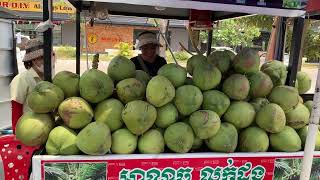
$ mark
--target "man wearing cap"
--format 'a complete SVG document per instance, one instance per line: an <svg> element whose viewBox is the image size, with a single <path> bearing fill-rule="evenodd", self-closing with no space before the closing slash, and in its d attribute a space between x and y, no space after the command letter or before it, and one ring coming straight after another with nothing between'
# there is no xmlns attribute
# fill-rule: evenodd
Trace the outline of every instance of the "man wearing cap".
<svg viewBox="0 0 320 180"><path fill-rule="evenodd" d="M166 60L158 55L157 54L157 50L160 45L156 37L156 34L152 32L147 31L142 33L138 36L138 42L139 40L137 47L141 50L141 54L135 57L131 58L131 59L134 63L137 70L142 70L146 72L151 76L156 76L158 71L163 65L167 64Z"/></svg>
<svg viewBox="0 0 320 180"><path fill-rule="evenodd" d="M12 107L12 120L13 124L12 125L14 131L15 129L15 124L22 115L24 113L30 110L26 102L27 97L32 91L36 85L38 83L43 80L44 70L43 64L44 64L43 58L44 54L43 48L43 44L40 40L36 39L31 39L25 44L26 53L22 61L23 61L26 71L23 72L14 77L14 78L10 84L10 88ZM53 52L52 64L54 70L55 57Z"/></svg>

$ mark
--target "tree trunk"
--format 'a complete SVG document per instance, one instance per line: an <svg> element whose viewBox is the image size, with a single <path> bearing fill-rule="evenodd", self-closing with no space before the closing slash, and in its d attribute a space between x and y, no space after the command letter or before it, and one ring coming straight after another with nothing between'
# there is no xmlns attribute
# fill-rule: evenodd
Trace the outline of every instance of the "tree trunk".
<svg viewBox="0 0 320 180"><path fill-rule="evenodd" d="M159 48L159 54L161 57L165 57L166 56L166 52L165 54L167 47L167 46L165 42L165 41L161 35L159 37L159 41L162 46L162 47ZM168 20L160 19L159 26L160 26L159 29L160 27L160 31L167 39L166 34L167 36L167 26Z"/></svg>

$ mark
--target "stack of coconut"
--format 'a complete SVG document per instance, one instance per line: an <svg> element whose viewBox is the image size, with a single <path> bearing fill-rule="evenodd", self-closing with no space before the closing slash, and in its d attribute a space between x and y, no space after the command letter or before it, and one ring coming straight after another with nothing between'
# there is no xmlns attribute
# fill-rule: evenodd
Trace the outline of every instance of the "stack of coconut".
<svg viewBox="0 0 320 180"><path fill-rule="evenodd" d="M222 152L233 152L237 151L246 152L282 151L291 152L301 150L305 141L310 113L308 109L312 103L307 102L307 108L299 95L309 91L311 84L311 80L305 73L299 72L297 76L297 87L284 86L287 75L286 67L279 61L266 62L260 69L260 61L257 53L249 49L245 49L236 55L229 51L215 51L207 58L201 55L195 55L188 60L187 69L175 64L167 64L160 69L157 76L150 78L145 72L135 69L135 65L129 60L120 56L115 57L110 63L106 73L96 69L91 69L83 73L81 77L73 73L64 71L57 74L54 78L52 83L44 81L38 84L26 100L33 112L25 114L20 118L16 128L16 137L25 144L31 146L45 145L47 154L54 155L72 155L85 153L91 155L142 153L153 153L174 152L181 153L205 151ZM319 136L316 149L320 149Z"/></svg>

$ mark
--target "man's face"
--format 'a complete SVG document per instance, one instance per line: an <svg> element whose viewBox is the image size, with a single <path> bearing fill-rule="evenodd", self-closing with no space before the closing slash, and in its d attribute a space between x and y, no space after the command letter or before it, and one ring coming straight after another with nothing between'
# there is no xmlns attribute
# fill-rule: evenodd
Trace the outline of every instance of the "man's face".
<svg viewBox="0 0 320 180"><path fill-rule="evenodd" d="M141 47L142 55L148 58L152 59L156 56L157 46L158 45L152 44L147 44Z"/></svg>

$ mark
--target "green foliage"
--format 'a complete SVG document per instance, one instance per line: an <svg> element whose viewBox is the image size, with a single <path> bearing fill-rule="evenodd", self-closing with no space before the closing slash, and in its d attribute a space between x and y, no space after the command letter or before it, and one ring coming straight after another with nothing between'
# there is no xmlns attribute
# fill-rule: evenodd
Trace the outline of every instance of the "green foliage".
<svg viewBox="0 0 320 180"><path fill-rule="evenodd" d="M306 57L308 60L308 62L318 62L320 59L320 50L319 52L320 46L320 35L319 33L314 31L312 27L316 27L319 25L315 24L318 22L310 22L308 25L303 46L303 57ZM286 48L287 52L290 52L291 48L292 34L292 28L289 28L287 32L286 44Z"/></svg>
<svg viewBox="0 0 320 180"><path fill-rule="evenodd" d="M300 8L301 6L301 0L284 0L283 3L283 7L288 8Z"/></svg>
<svg viewBox="0 0 320 180"><path fill-rule="evenodd" d="M133 55L133 45L129 43L123 42L118 43L115 47L116 48L119 50L118 55L120 55L126 57L130 59Z"/></svg>
<svg viewBox="0 0 320 180"><path fill-rule="evenodd" d="M106 179L106 163L53 163L49 164L45 164L45 173L46 179L53 180L61 180L59 179L68 180L91 180Z"/></svg>
<svg viewBox="0 0 320 180"><path fill-rule="evenodd" d="M240 23L245 24L249 27L257 27L261 29L270 30L272 29L273 19L273 17L272 16L260 15L255 15L253 16L245 16L237 19L237 22Z"/></svg>
<svg viewBox="0 0 320 180"><path fill-rule="evenodd" d="M187 61L191 56L190 54L185 51L177 51L179 52L175 52L173 53L177 61ZM170 52L171 51L166 51L166 58L167 62L174 62L174 60Z"/></svg>
<svg viewBox="0 0 320 180"><path fill-rule="evenodd" d="M237 46L244 46L249 47L253 45L253 39L260 36L260 29L255 26L248 27L248 25L243 23L239 23L238 20L234 19L229 19L227 20L221 21L217 29L214 29L213 34L213 43L215 43L215 45L236 47Z"/></svg>

